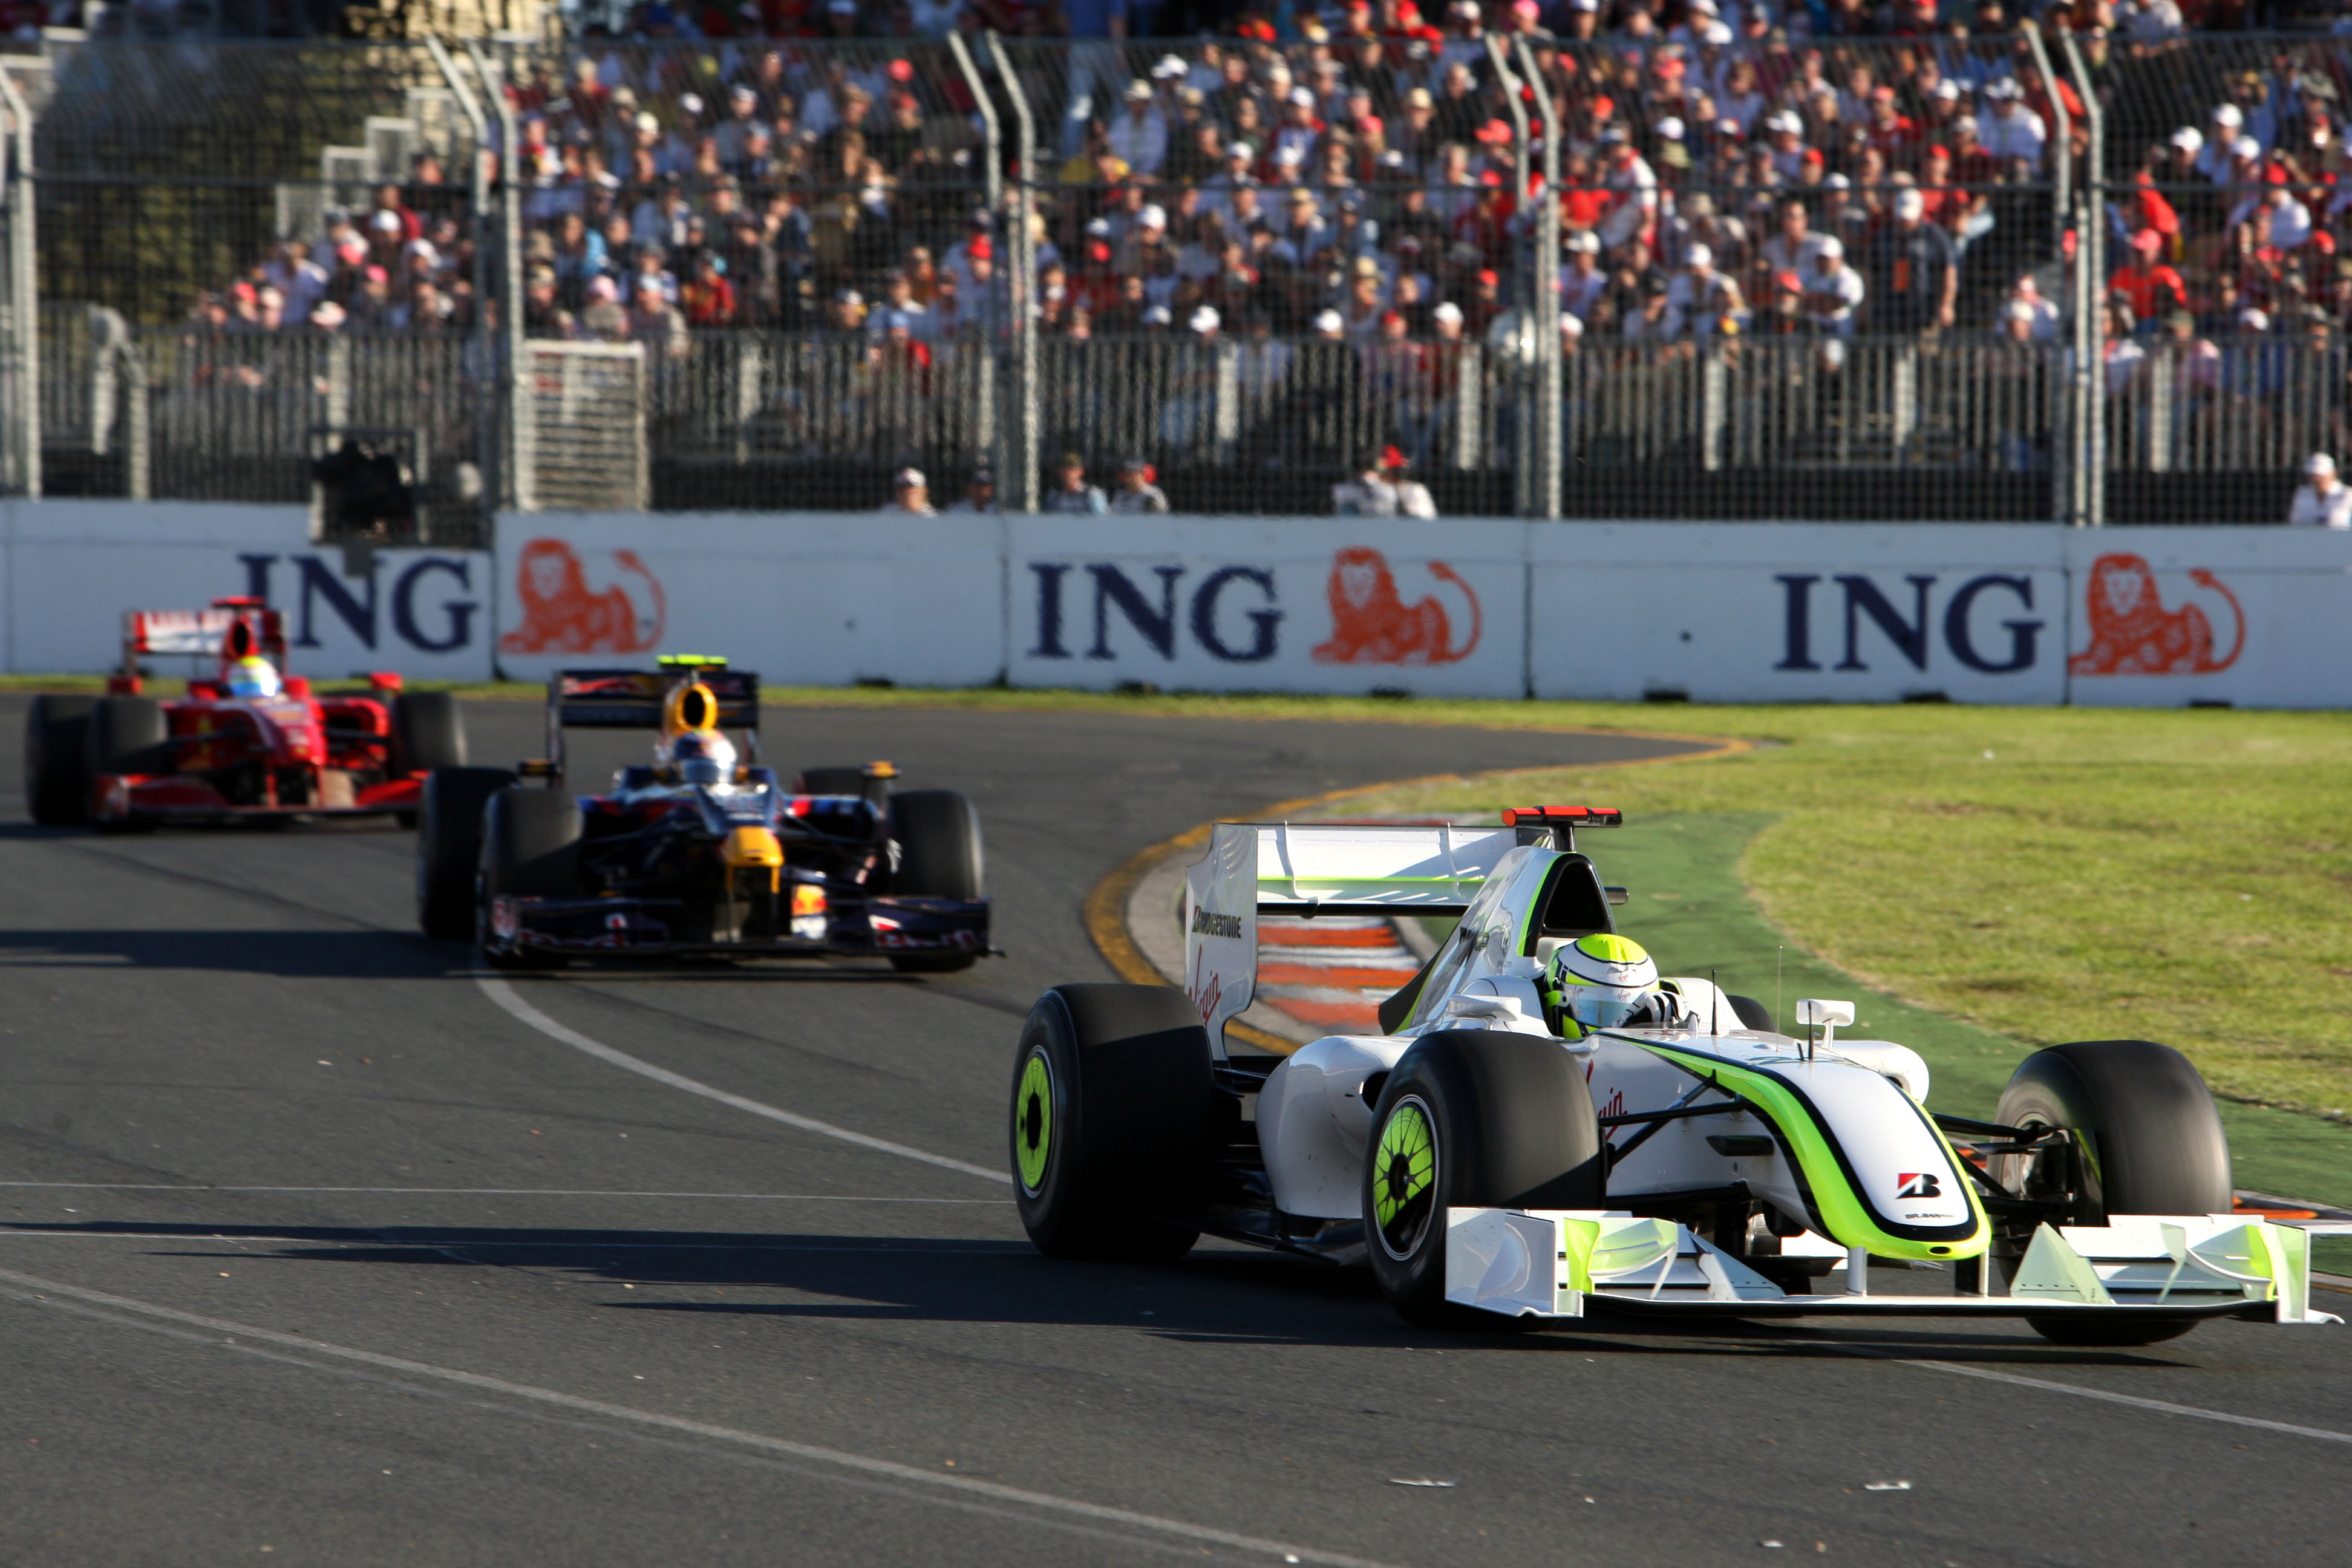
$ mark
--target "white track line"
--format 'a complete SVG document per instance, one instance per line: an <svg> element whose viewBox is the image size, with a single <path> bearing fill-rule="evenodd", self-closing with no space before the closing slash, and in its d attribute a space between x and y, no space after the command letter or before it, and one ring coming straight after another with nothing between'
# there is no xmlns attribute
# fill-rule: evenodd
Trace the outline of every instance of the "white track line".
<svg viewBox="0 0 2352 1568"><path fill-rule="evenodd" d="M0 1283L16 1288L4 1293L47 1307L47 1294L198 1329L240 1342L257 1342L654 1428L695 1436L971 1497L976 1497L1291 1561L1326 1564L1333 1568L1386 1568L1368 1560L965 1477L950 1477L895 1462L641 1409L205 1316L1 1269Z"/></svg>
<svg viewBox="0 0 2352 1568"><path fill-rule="evenodd" d="M929 1152L787 1111L695 1080L604 1045L562 1025L525 1002L504 979L478 973L475 981L492 1002L513 1017L547 1037L604 1061L664 1084L782 1123L866 1148L1010 1185L1010 1173Z"/></svg>
<svg viewBox="0 0 2352 1568"><path fill-rule="evenodd" d="M979 1206L1003 1206L1013 1200L953 1199L920 1197L881 1197L849 1194L766 1194L611 1191L561 1189L454 1189L389 1187L58 1183L0 1181L0 1189L254 1194L288 1194L548 1196L573 1197L860 1203Z"/></svg>
<svg viewBox="0 0 2352 1568"><path fill-rule="evenodd" d="M357 1239L261 1233L253 1227L237 1233L194 1234L187 1231L150 1232L39 1228L0 1224L0 1240L40 1239L175 1241L192 1245L207 1241L237 1246L268 1243L311 1247L339 1247L453 1252L459 1247L492 1252L529 1249L593 1252L650 1250L683 1250L857 1254L899 1257L1027 1257L1026 1246L1008 1241L982 1247L964 1247L793 1244L733 1241L691 1242L646 1242L601 1238L574 1240L509 1240L481 1237L440 1240L391 1236Z"/></svg>
<svg viewBox="0 0 2352 1568"><path fill-rule="evenodd" d="M2326 1441L2352 1444L2352 1434L2264 1419L1937 1360L1912 1358L1857 1346L1820 1342L1848 1354L1892 1362L1898 1364L2169 1414Z"/></svg>

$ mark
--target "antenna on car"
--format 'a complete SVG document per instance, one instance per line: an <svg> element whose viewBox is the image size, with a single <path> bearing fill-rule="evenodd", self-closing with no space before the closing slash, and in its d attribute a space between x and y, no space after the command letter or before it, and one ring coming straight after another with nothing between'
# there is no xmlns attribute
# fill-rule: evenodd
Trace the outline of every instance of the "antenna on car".
<svg viewBox="0 0 2352 1568"><path fill-rule="evenodd" d="M1711 1001L1710 1035L1719 1035L1719 1011L1721 993L1717 979L1717 968L1710 966Z"/></svg>

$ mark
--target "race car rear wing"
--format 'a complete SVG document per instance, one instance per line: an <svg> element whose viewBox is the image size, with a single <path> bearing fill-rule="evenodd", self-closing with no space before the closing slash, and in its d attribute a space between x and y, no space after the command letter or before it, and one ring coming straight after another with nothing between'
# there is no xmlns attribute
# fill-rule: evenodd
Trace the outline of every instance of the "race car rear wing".
<svg viewBox="0 0 2352 1568"><path fill-rule="evenodd" d="M563 731L567 729L660 729L665 703L674 688L693 679L709 690L718 704L717 728L741 730L754 756L759 719L758 676L753 671L728 669L723 660L697 658L663 658L656 671L616 669L574 669L556 671L548 684L546 761L523 764L522 773L562 781L564 755Z"/></svg>
<svg viewBox="0 0 2352 1568"><path fill-rule="evenodd" d="M288 655L283 611L269 607L259 598L233 597L214 600L211 608L201 610L135 610L124 612L124 674L136 677L138 659L144 655L236 658L257 656L269 658L282 669Z"/></svg>
<svg viewBox="0 0 2352 1568"><path fill-rule="evenodd" d="M1361 914L1460 917L1507 852L1525 846L1572 849L1574 826L1619 826L1621 812L1556 807L1510 811L1502 828L1391 825L1217 824L1206 857L1187 870L1183 908L1187 987L1209 1030L1213 1049L1223 1055L1223 1025L1247 1008L1254 997L1259 915Z"/></svg>

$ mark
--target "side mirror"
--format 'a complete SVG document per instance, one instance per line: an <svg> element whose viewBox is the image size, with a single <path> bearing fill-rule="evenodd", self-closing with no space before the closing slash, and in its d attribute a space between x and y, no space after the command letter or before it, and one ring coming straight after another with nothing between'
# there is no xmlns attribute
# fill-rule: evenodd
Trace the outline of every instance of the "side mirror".
<svg viewBox="0 0 2352 1568"><path fill-rule="evenodd" d="M1628 889L1622 886L1608 886L1603 889L1607 901L1611 906L1622 906L1628 902L1630 895Z"/></svg>
<svg viewBox="0 0 2352 1568"><path fill-rule="evenodd" d="M1795 1020L1800 1026L1822 1028L1822 1043L1832 1043L1836 1026L1852 1026L1855 1017L1854 1004L1846 1000L1801 998L1796 1003Z"/></svg>

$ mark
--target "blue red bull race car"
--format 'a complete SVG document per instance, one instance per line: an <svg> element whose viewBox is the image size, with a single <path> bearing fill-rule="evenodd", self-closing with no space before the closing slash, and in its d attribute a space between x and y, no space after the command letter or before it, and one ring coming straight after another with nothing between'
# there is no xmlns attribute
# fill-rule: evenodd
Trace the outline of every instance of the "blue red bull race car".
<svg viewBox="0 0 2352 1568"><path fill-rule="evenodd" d="M103 830L136 830L167 822L201 823L390 813L413 822L426 773L439 766L462 766L467 758L462 716L447 692L404 693L398 674L373 673L365 694L318 694L304 677L283 675L287 648L282 614L257 598L220 598L204 611L132 611L125 616L124 664L103 697L46 695L36 699L28 714L26 752L26 803L34 821L52 826L93 823ZM216 659L214 677L189 679L184 699L165 701L144 695L141 659L163 655Z"/></svg>
<svg viewBox="0 0 2352 1568"><path fill-rule="evenodd" d="M805 771L788 788L758 758L759 680L717 659L666 658L656 671L587 669L558 672L548 684L548 756L509 769L437 769L425 787L416 863L419 923L430 936L477 940L488 963L501 968L552 967L573 958L635 956L773 957L880 956L905 972L964 970L991 950L979 817L964 795L944 790L896 792L891 763ZM646 729L657 732L651 763L620 768L608 793L575 795L566 788L565 731L579 728Z"/></svg>

